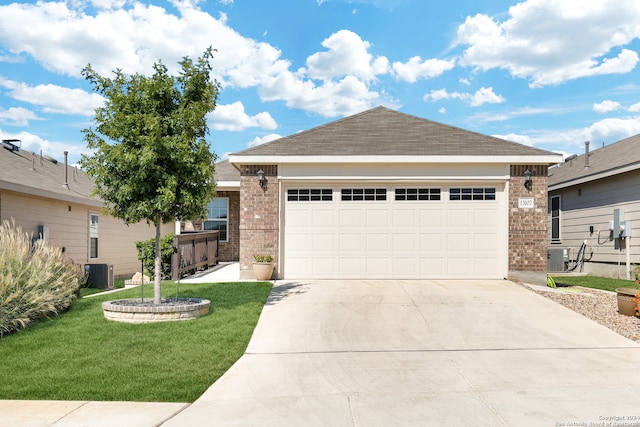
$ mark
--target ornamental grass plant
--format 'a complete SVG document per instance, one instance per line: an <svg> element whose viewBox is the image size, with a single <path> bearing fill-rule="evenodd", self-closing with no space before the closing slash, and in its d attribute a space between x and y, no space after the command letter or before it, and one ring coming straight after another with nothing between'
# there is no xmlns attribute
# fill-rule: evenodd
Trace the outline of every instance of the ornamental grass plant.
<svg viewBox="0 0 640 427"><path fill-rule="evenodd" d="M32 241L31 236L23 231L12 222L4 221L0 224L0 337L26 327L38 320L56 315L69 308L76 298L83 279L80 273L70 260L64 257L61 249L49 246L42 240Z"/></svg>

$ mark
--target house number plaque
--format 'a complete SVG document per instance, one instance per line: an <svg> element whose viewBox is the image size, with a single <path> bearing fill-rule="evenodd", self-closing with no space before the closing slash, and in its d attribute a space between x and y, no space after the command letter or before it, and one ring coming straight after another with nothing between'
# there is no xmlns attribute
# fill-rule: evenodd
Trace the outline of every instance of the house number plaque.
<svg viewBox="0 0 640 427"><path fill-rule="evenodd" d="M532 198L519 198L518 203L518 207L521 208L534 208L534 199Z"/></svg>

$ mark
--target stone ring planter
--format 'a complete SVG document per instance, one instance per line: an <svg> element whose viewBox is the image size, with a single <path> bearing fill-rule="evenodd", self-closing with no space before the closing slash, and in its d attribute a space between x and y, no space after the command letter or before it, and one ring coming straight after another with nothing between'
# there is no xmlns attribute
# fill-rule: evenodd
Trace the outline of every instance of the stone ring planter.
<svg viewBox="0 0 640 427"><path fill-rule="evenodd" d="M160 305L155 305L152 300L143 302L139 299L130 299L104 302L102 305L104 315L106 319L120 322L131 323L147 323L169 321L193 320L206 315L209 311L211 303L210 300L193 298L183 298L179 299L163 299Z"/></svg>

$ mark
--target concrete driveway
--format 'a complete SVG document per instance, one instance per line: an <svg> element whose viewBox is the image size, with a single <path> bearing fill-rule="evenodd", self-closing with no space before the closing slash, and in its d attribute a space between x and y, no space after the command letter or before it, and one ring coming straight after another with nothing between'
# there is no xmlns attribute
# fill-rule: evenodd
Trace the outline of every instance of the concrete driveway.
<svg viewBox="0 0 640 427"><path fill-rule="evenodd" d="M196 402L163 425L168 426L201 425L319 426L462 425L504 426L509 425L555 426L566 425L626 425L621 422L640 422L640 345L509 281L334 281L276 282L245 355Z"/></svg>

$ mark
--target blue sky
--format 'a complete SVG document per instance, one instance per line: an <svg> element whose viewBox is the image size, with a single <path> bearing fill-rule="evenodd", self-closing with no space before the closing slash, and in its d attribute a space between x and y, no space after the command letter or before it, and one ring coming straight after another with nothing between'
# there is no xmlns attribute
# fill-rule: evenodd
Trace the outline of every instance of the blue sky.
<svg viewBox="0 0 640 427"><path fill-rule="evenodd" d="M182 56L199 57L208 45L217 49L212 70L223 87L216 110L208 117L211 147L221 160L231 153L381 105L416 116L564 154L582 153L587 139L594 149L640 132L640 75L638 68L640 45L640 3L636 0L528 0L520 2L501 0L451 0L444 2L417 0L223 0L215 1L45 0L0 4L0 138L20 138L24 149L60 158L66 149L73 164L87 151L80 130L92 125L93 109L103 101L80 76L81 69L89 63L104 76L118 67L129 73L150 73L153 62L160 59L175 72Z"/></svg>

